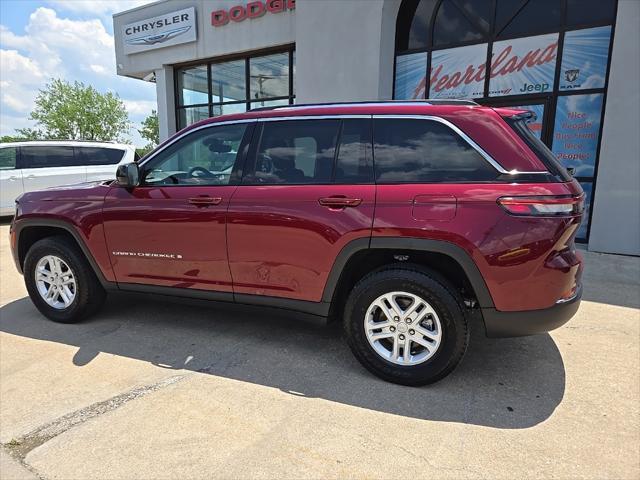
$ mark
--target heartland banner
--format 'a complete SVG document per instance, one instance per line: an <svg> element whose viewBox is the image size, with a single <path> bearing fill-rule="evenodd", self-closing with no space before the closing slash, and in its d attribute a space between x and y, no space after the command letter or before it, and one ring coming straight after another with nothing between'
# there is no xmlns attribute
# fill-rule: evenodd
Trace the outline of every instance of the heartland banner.
<svg viewBox="0 0 640 480"><path fill-rule="evenodd" d="M426 81L427 59L427 53L416 53L396 57L395 90L394 99L425 99Z"/></svg>
<svg viewBox="0 0 640 480"><path fill-rule="evenodd" d="M535 94L539 94L553 91L559 33L545 35L495 42L493 46L490 76L489 96L497 96Z"/></svg>
<svg viewBox="0 0 640 480"><path fill-rule="evenodd" d="M484 90L487 50L487 44L481 44L436 51L432 53L430 80L430 89L429 98L437 99L480 98L484 96Z"/></svg>
<svg viewBox="0 0 640 480"><path fill-rule="evenodd" d="M566 32L564 41L559 88L561 90L576 90L596 88L604 88L611 32L611 26L604 26L595 28Z"/></svg>

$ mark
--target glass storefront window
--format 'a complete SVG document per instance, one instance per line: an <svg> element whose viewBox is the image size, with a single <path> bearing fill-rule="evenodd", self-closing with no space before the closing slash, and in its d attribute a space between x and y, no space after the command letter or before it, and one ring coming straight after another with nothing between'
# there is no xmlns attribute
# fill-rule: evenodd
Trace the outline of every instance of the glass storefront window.
<svg viewBox="0 0 640 480"><path fill-rule="evenodd" d="M498 3L507 4L511 4L509 8L516 8L516 14L499 32L499 38L529 35L559 29L562 15L562 4L557 0L529 0L523 3L515 0L502 0ZM501 5L497 6L500 10Z"/></svg>
<svg viewBox="0 0 640 480"><path fill-rule="evenodd" d="M179 109L179 128L183 128L189 125L209 117L209 106L199 106L197 107L188 107Z"/></svg>
<svg viewBox="0 0 640 480"><path fill-rule="evenodd" d="M428 98L437 99L480 98L484 96L485 73L485 67L487 52L487 44L474 45L434 51L432 54L430 80L431 85Z"/></svg>
<svg viewBox="0 0 640 480"><path fill-rule="evenodd" d="M433 40L434 46L446 46L464 41L480 41L486 37L487 31L483 31L481 26L471 21L469 13L465 12L459 8L455 2L451 0L443 0L439 9L434 23L433 32Z"/></svg>
<svg viewBox="0 0 640 480"><path fill-rule="evenodd" d="M559 88L561 90L576 90L600 88L604 88L608 57L611 29L611 25L589 29L579 30L566 32L564 40Z"/></svg>
<svg viewBox="0 0 640 480"><path fill-rule="evenodd" d="M613 23L615 20L615 10L616 2L613 0L567 0L567 23L573 26L594 23Z"/></svg>
<svg viewBox="0 0 640 480"><path fill-rule="evenodd" d="M214 116L239 113L243 113L247 111L246 103L236 103L217 105L213 105L213 109L212 114Z"/></svg>
<svg viewBox="0 0 640 480"><path fill-rule="evenodd" d="M396 57L395 86L395 93L394 98L399 99L418 99L425 98L427 61L427 53L417 53Z"/></svg>
<svg viewBox="0 0 640 480"><path fill-rule="evenodd" d="M556 65L558 39L559 35L555 33L545 35L500 41L493 44L493 49L490 74L489 96L524 95L549 93L553 91L555 69Z"/></svg>
<svg viewBox="0 0 640 480"><path fill-rule="evenodd" d="M244 101L246 98L246 80L245 61L241 60L228 62L211 65L211 77L212 103L221 103L231 101Z"/></svg>
<svg viewBox="0 0 640 480"><path fill-rule="evenodd" d="M207 70L207 66L198 66L191 68L187 68L179 71L178 78L178 100L180 105L207 104L209 101L208 95Z"/></svg>
<svg viewBox="0 0 640 480"><path fill-rule="evenodd" d="M250 58L250 99L256 99L275 97L283 97L289 95L289 53L283 53L266 56Z"/></svg>
<svg viewBox="0 0 640 480"><path fill-rule="evenodd" d="M251 103L251 107L252 109L256 108L267 107L282 106L289 105L289 100L287 99L281 99L279 100L256 101Z"/></svg>
<svg viewBox="0 0 640 480"><path fill-rule="evenodd" d="M264 106L287 105L293 103L295 96L294 89L295 53L292 49L281 53L248 57L222 62L213 62L193 67L175 68L176 84L176 115L178 128L183 128L195 122L211 116L240 113L244 112L248 109ZM247 73L250 73L250 82L247 86Z"/></svg>
<svg viewBox="0 0 640 480"><path fill-rule="evenodd" d="M591 95L571 95L559 97L557 103L553 139L552 150L562 165L566 167L575 169L574 177L593 177L598 144L603 94L593 94Z"/></svg>
<svg viewBox="0 0 640 480"><path fill-rule="evenodd" d="M585 206L582 221L575 238L585 241L587 237L591 208L592 201L593 183L591 182L579 182L585 194Z"/></svg>

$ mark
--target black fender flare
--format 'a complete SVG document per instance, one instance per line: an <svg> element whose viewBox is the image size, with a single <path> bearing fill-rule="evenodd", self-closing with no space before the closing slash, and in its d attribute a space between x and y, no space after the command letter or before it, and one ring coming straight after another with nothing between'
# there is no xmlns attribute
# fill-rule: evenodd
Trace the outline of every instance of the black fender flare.
<svg viewBox="0 0 640 480"><path fill-rule="evenodd" d="M379 249L416 250L443 254L451 258L458 263L465 273L473 288L481 308L494 308L494 303L488 288L481 273L476 264L470 256L464 249L453 243L445 241L410 237L373 237L353 240L343 247L335 260L327 279L322 298L322 302L331 302L343 271L350 258L358 252L369 249Z"/></svg>
<svg viewBox="0 0 640 480"><path fill-rule="evenodd" d="M21 273L23 273L23 266L20 257L20 236L23 230L30 227L48 227L57 228L65 231L73 237L81 250L99 281L105 289L112 289L116 288L116 284L107 280L99 267L86 243L75 227L69 222L57 219L35 219L26 218L19 219L11 226L15 232L16 244L13 250L14 259L16 266Z"/></svg>

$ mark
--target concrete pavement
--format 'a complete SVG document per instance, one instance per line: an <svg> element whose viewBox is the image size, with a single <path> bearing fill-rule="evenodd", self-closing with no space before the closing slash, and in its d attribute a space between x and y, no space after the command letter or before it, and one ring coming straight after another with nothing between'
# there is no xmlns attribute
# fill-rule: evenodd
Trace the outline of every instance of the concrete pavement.
<svg viewBox="0 0 640 480"><path fill-rule="evenodd" d="M6 226L0 227L0 438L0 472L3 479L39 477L48 479L281 478L640 478L640 259L586 252L585 299L575 319L550 335L490 341L475 327L467 356L453 375L428 388L409 388L385 383L368 374L351 355L335 328L326 328L306 316L264 309L244 309L168 301L148 296L112 295L102 313L80 325L60 325L45 320L32 305L9 258Z"/></svg>

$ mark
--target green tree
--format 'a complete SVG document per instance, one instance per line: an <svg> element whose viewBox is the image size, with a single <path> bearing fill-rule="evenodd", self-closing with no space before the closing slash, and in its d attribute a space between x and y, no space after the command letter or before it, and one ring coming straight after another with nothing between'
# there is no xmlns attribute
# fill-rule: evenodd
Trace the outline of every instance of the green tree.
<svg viewBox="0 0 640 480"><path fill-rule="evenodd" d="M146 117L142 123L142 128L138 130L142 138L148 141L150 145L146 146L156 147L159 143L159 127L157 111L153 109L151 113L148 117Z"/></svg>
<svg viewBox="0 0 640 480"><path fill-rule="evenodd" d="M44 138L44 134L40 131L28 128L23 128L19 129L16 129L16 135L5 135L0 138L0 143L16 142L25 141L38 140Z"/></svg>
<svg viewBox="0 0 640 480"><path fill-rule="evenodd" d="M35 101L35 107L30 115L30 119L35 120L38 128L42 131L27 129L17 130L21 136L36 136L37 138L104 141L122 141L124 135L128 134L130 126L128 115L124 104L117 94L111 92L101 93L94 88L77 81L72 84L60 79L54 79L40 91Z"/></svg>

